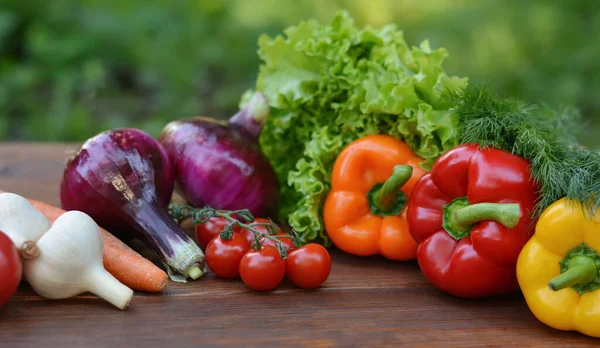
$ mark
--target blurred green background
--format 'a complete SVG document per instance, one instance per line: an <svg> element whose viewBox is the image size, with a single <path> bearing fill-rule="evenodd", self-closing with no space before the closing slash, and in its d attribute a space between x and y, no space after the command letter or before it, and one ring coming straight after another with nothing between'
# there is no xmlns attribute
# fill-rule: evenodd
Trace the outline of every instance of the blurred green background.
<svg viewBox="0 0 600 348"><path fill-rule="evenodd" d="M157 0L56 0L50 1L0 0L0 140L63 141L81 141L105 129L117 127L138 127L156 135L169 120L197 114L221 118L234 114L241 93L253 86L259 63L256 52L260 33L277 34L285 27L310 18L328 21L336 10L345 9L353 15L359 24L379 26L393 22L403 29L410 44L417 45L421 40L429 39L432 47L446 47L451 55L445 65L449 74L469 77L472 82L489 82L503 95L517 97L533 102L545 102L556 107L569 105L578 106L585 118L586 130L580 139L589 146L600 146L600 64L600 7L595 0L552 1L432 0L407 1L401 0L212 0L179 1Z"/></svg>

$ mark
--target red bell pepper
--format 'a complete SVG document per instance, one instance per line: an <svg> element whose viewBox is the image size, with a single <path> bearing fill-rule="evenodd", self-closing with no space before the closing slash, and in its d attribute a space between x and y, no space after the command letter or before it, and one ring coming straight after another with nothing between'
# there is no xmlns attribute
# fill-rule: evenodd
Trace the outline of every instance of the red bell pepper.
<svg viewBox="0 0 600 348"><path fill-rule="evenodd" d="M475 145L462 145L447 152L436 161L430 173L423 176L415 186L409 201L407 213L407 221L411 235L418 242L417 259L422 272L431 283L442 291L461 297L475 298L496 295L516 291L518 287L516 276L516 263L519 253L532 234L535 223L531 214L536 202L538 189L530 176L529 161L505 151L493 148L481 149Z"/></svg>

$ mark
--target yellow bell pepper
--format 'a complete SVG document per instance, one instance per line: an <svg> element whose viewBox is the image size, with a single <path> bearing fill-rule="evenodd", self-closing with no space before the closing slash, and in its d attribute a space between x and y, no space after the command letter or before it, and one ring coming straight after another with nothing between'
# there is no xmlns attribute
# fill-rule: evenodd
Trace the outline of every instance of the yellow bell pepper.
<svg viewBox="0 0 600 348"><path fill-rule="evenodd" d="M600 338L600 254L600 211L597 212L594 219L590 219L579 205L562 198L550 206L542 213L537 224L535 233L522 250L517 261L517 278L528 306L537 319L549 326L559 330L575 330L587 335Z"/></svg>

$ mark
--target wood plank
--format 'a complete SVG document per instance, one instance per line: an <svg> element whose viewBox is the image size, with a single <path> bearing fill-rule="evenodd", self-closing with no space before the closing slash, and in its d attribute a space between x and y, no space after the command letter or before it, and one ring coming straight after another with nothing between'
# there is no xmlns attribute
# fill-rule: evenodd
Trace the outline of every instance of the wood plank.
<svg viewBox="0 0 600 348"><path fill-rule="evenodd" d="M554 330L538 322L528 309L521 295L516 294L481 300L460 299L436 291L422 276L415 262L392 262L378 257L360 258L332 250L333 266L331 277L322 288L314 291L302 291L286 281L272 293L258 293L247 289L241 282L218 279L210 274L198 281L185 284L170 283L164 294L136 293L130 307L123 312L90 294L85 294L73 299L56 301L42 299L24 283L9 304L0 310L0 347L166 347L209 345L244 346L294 346L317 347L346 346L442 346L447 347L470 346L597 346L599 341L577 333ZM58 205L58 185L65 160L78 146L73 144L1 144L0 149L0 188Z"/></svg>
<svg viewBox="0 0 600 348"><path fill-rule="evenodd" d="M5 143L0 146L0 189L17 193L33 198L37 197L55 205L59 204L58 192L60 180L67 158L76 152L79 144L40 144L14 143Z"/></svg>

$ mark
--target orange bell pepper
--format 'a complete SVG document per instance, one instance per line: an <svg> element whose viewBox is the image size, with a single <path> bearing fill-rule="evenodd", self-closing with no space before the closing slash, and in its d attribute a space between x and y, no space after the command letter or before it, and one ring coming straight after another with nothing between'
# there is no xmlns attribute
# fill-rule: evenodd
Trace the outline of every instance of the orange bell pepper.
<svg viewBox="0 0 600 348"><path fill-rule="evenodd" d="M414 185L425 172L419 165L423 160L415 155L404 142L387 135L371 135L353 142L342 151L334 164L331 181L331 189L325 201L323 213L326 232L336 247L348 253L360 256L367 256L379 254L391 260L410 260L416 258L417 244L409 232L406 221L406 204Z"/></svg>

